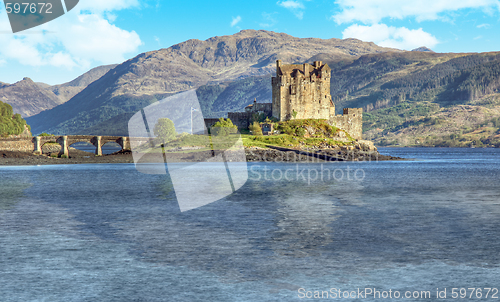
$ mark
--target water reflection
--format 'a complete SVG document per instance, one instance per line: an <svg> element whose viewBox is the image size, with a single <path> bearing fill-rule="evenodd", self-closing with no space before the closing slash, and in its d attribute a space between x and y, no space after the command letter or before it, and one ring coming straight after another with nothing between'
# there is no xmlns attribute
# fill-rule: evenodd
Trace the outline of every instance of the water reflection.
<svg viewBox="0 0 500 302"><path fill-rule="evenodd" d="M105 242L126 247L129 253L136 261L161 266L185 267L198 271L208 272L227 282L287 278L298 273L317 276L330 274L338 270L348 270L359 274L376 268L423 263L436 260L467 264L473 266L500 264L499 254L498 191L496 181L480 178L481 172L457 174L454 167L425 167L415 162L406 167L393 163L363 164L367 177L362 181L318 181L313 183L299 180L250 180L237 192L219 201L181 214L171 184L166 176L138 174L133 165L85 165L81 166L32 168L11 178L2 178L2 200L23 200L15 204L2 201L8 208L0 208L0 223L5 234L26 233L33 229L53 232L94 244ZM268 164L269 169L289 169L287 164ZM443 178L444 174L457 176L452 183ZM30 180L34 186L23 189L24 179ZM294 288L296 286L278 282L278 287ZM93 262L91 258L78 260L84 263ZM25 197L16 193L24 190ZM336 166L345 168L345 163Z"/></svg>
<svg viewBox="0 0 500 302"><path fill-rule="evenodd" d="M0 171L0 211L5 210L11 209L16 203L24 197L24 190L32 185L27 180L19 179L7 174Z"/></svg>

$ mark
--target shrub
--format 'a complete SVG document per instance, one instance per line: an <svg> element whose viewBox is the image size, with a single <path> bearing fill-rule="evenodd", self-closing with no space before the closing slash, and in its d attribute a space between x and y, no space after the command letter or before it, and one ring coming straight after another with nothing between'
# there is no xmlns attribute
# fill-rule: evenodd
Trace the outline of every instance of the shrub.
<svg viewBox="0 0 500 302"><path fill-rule="evenodd" d="M310 128L314 129L314 136L319 137L330 137L335 136L339 129L333 126L329 125L326 120L316 119L299 119L297 120L292 120L280 122L277 124L276 128L279 132L295 136L303 136L307 134L306 128Z"/></svg>
<svg viewBox="0 0 500 302"><path fill-rule="evenodd" d="M259 123L255 121L252 125L249 126L249 130L251 131L253 135L261 136L263 135L262 130Z"/></svg>
<svg viewBox="0 0 500 302"><path fill-rule="evenodd" d="M229 118L225 120L223 119L225 118L220 118L218 122L217 122L212 126L210 130L212 135L226 135L233 134L237 133L238 127L232 123L232 122Z"/></svg>
<svg viewBox="0 0 500 302"><path fill-rule="evenodd" d="M173 121L167 118L159 118L154 128L154 135L164 143L168 142L172 140L176 137L176 130Z"/></svg>

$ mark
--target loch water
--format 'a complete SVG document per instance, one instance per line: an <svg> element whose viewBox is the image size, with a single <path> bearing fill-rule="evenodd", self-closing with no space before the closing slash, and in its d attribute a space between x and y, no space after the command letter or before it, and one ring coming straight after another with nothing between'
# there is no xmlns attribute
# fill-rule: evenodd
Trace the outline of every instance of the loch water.
<svg viewBox="0 0 500 302"><path fill-rule="evenodd" d="M313 295L323 295L324 300L371 301L386 301L388 293L410 293L409 301L455 301L452 289L466 289L466 300L498 301L500 293L494 294L494 288L500 288L500 149L381 148L380 153L411 159L402 161L313 163L300 164L274 163L249 163L249 179L243 187L227 197L197 209L181 212L170 180L164 175L148 175L137 172L133 164L108 164L0 167L0 301L292 301L315 300ZM380 297L367 296L366 288L380 292ZM470 288L481 289L482 298L472 295ZM416 297L428 291L430 296ZM492 288L486 298L486 288Z"/></svg>

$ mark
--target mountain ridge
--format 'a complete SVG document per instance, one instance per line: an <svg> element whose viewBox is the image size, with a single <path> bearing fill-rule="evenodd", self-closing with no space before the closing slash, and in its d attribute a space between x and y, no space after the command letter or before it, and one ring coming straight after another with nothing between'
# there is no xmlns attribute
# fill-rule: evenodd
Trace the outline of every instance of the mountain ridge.
<svg viewBox="0 0 500 302"><path fill-rule="evenodd" d="M164 49L143 53L113 68L99 79L92 83L66 103L62 105L29 118L28 122L32 125L34 132L75 133L103 122L118 115L139 110L160 98L179 92L197 88L206 85L217 85L221 83L266 75L270 75L275 70L275 60L279 58L285 63L291 63L308 60L320 53L339 60L357 57L361 54L392 51L400 51L393 49L380 47L372 43L368 43L353 39L342 40L338 39L298 38L286 34L267 31L244 30L233 35L214 37L204 40L189 40Z"/></svg>
<svg viewBox="0 0 500 302"><path fill-rule="evenodd" d="M275 59L281 59L286 63L303 63L321 60L332 68L331 92L338 114L345 107L364 108L364 136L380 145L450 145L465 146L469 143L500 146L500 122L500 53L438 53L427 51L404 51L381 48L353 39L336 39L296 38L285 34L262 31L243 31L232 36L214 37L204 41L189 40L168 48L141 54L115 67L74 97L70 101L28 119L36 134L43 131L59 134L127 135L127 122L131 115L146 106L176 92L196 89L204 117L220 117L231 111L240 111L255 98L260 102L271 102L271 76L275 68Z"/></svg>
<svg viewBox="0 0 500 302"><path fill-rule="evenodd" d="M94 68L81 75L72 81L62 84L53 86L43 83L35 83L30 78L26 77L19 81L13 84L9 84L0 82L0 100L11 105L15 113L19 113L24 118L35 115L43 111L51 109L66 102L84 89L92 82L99 78L116 65L107 65Z"/></svg>

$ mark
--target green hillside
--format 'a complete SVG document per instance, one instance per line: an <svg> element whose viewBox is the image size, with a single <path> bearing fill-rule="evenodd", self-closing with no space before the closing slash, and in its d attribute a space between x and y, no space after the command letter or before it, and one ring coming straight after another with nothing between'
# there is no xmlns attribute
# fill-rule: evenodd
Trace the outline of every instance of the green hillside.
<svg viewBox="0 0 500 302"><path fill-rule="evenodd" d="M22 118L20 114L14 114L12 106L8 104L4 103L0 101L0 136L5 137L11 135L19 135L25 131L26 121Z"/></svg>
<svg viewBox="0 0 500 302"><path fill-rule="evenodd" d="M500 53L465 54L406 53L389 53L378 55L368 55L350 63L336 68L332 72L332 96L336 102L338 111L345 107L364 107L364 136L379 145L428 146L500 146L499 129L496 125L500 115Z"/></svg>

